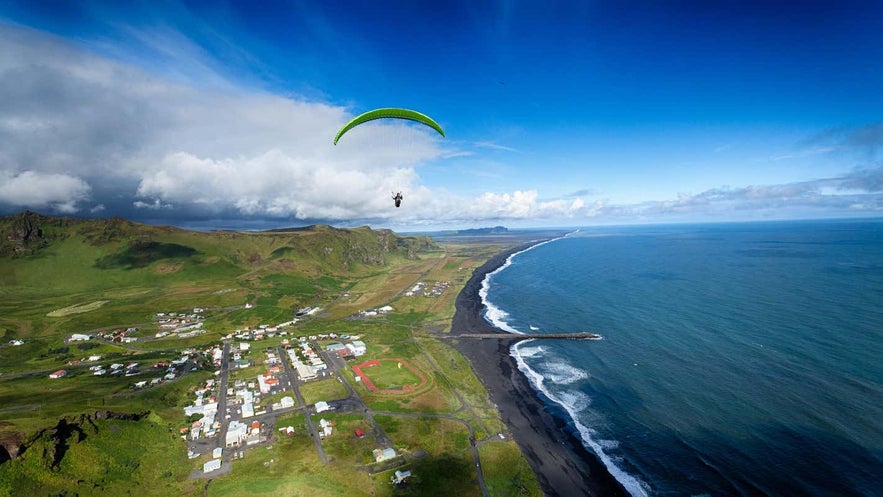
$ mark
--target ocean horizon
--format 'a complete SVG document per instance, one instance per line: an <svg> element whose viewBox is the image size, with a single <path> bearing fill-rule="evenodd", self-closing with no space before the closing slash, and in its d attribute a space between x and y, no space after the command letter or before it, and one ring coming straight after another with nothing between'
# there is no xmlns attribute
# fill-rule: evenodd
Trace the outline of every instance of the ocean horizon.
<svg viewBox="0 0 883 497"><path fill-rule="evenodd" d="M883 220L826 220L813 221L585 228L510 256L504 265L486 276L481 291L485 319L496 327L514 333L597 332L604 337L599 341L523 341L510 351L551 412L564 419L587 448L594 453L633 496L704 495L844 495L883 496L883 276Z"/></svg>

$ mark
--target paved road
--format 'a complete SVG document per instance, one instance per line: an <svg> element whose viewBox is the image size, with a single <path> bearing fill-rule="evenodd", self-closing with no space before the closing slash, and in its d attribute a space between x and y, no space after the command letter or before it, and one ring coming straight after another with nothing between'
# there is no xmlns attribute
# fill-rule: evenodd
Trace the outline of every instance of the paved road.
<svg viewBox="0 0 883 497"><path fill-rule="evenodd" d="M229 373L229 362L230 340L224 340L224 346L220 366L217 419L220 423L220 428L217 447L221 447L226 453L225 455L228 461L231 454L225 448L226 437L229 423L226 417L228 379Z"/></svg>
<svg viewBox="0 0 883 497"><path fill-rule="evenodd" d="M319 439L318 432L310 417L311 410L307 407L299 388L301 381L296 372L291 367L288 355L281 347L277 347L277 352L282 359L283 365L290 381L290 386L297 400L299 406L304 406L305 425L316 447L320 458L323 464L328 464L328 459Z"/></svg>

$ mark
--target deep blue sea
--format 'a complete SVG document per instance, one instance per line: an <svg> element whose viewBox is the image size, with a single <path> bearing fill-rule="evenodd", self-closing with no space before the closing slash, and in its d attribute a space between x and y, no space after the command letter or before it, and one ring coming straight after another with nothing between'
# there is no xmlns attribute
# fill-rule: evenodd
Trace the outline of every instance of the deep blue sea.
<svg viewBox="0 0 883 497"><path fill-rule="evenodd" d="M866 220L589 228L518 253L484 281L485 318L497 327L514 332L597 332L604 337L599 341L525 341L511 350L552 411L566 419L590 451L597 453L611 472L634 496L883 496L883 222Z"/></svg>

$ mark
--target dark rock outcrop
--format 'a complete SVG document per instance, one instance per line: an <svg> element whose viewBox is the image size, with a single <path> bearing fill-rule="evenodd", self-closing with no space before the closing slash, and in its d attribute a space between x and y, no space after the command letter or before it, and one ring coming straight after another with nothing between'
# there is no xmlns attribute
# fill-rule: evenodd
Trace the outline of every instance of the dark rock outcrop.
<svg viewBox="0 0 883 497"><path fill-rule="evenodd" d="M70 218L58 218L46 216L30 211L25 211L19 214L3 219L4 223L0 223L0 256L18 256L31 255L45 247L56 238L65 236L53 228L63 228L75 222Z"/></svg>
<svg viewBox="0 0 883 497"><path fill-rule="evenodd" d="M39 431L25 441L20 434L11 433L4 436L0 441L0 464L10 460L15 459L34 447L42 447L41 455L46 464L53 469L57 469L71 445L85 440L90 435L99 433L99 427L95 421L111 419L119 420L138 421L149 415L151 411L146 411L139 413L120 413L104 410L100 410L93 413L84 413L76 416L60 418L56 425Z"/></svg>

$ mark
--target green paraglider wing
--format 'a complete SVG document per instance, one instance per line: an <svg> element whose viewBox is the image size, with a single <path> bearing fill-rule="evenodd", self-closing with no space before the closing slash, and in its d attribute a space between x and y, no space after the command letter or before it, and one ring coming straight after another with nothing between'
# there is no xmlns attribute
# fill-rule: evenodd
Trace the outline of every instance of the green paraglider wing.
<svg viewBox="0 0 883 497"><path fill-rule="evenodd" d="M365 122L377 119L386 118L390 118L410 120L422 123L434 129L443 137L445 136L444 131L439 124L429 117L421 113L412 110L397 108L382 108L366 112L356 117L347 123L339 130L334 139L334 145L336 145L339 139L349 130Z"/></svg>

